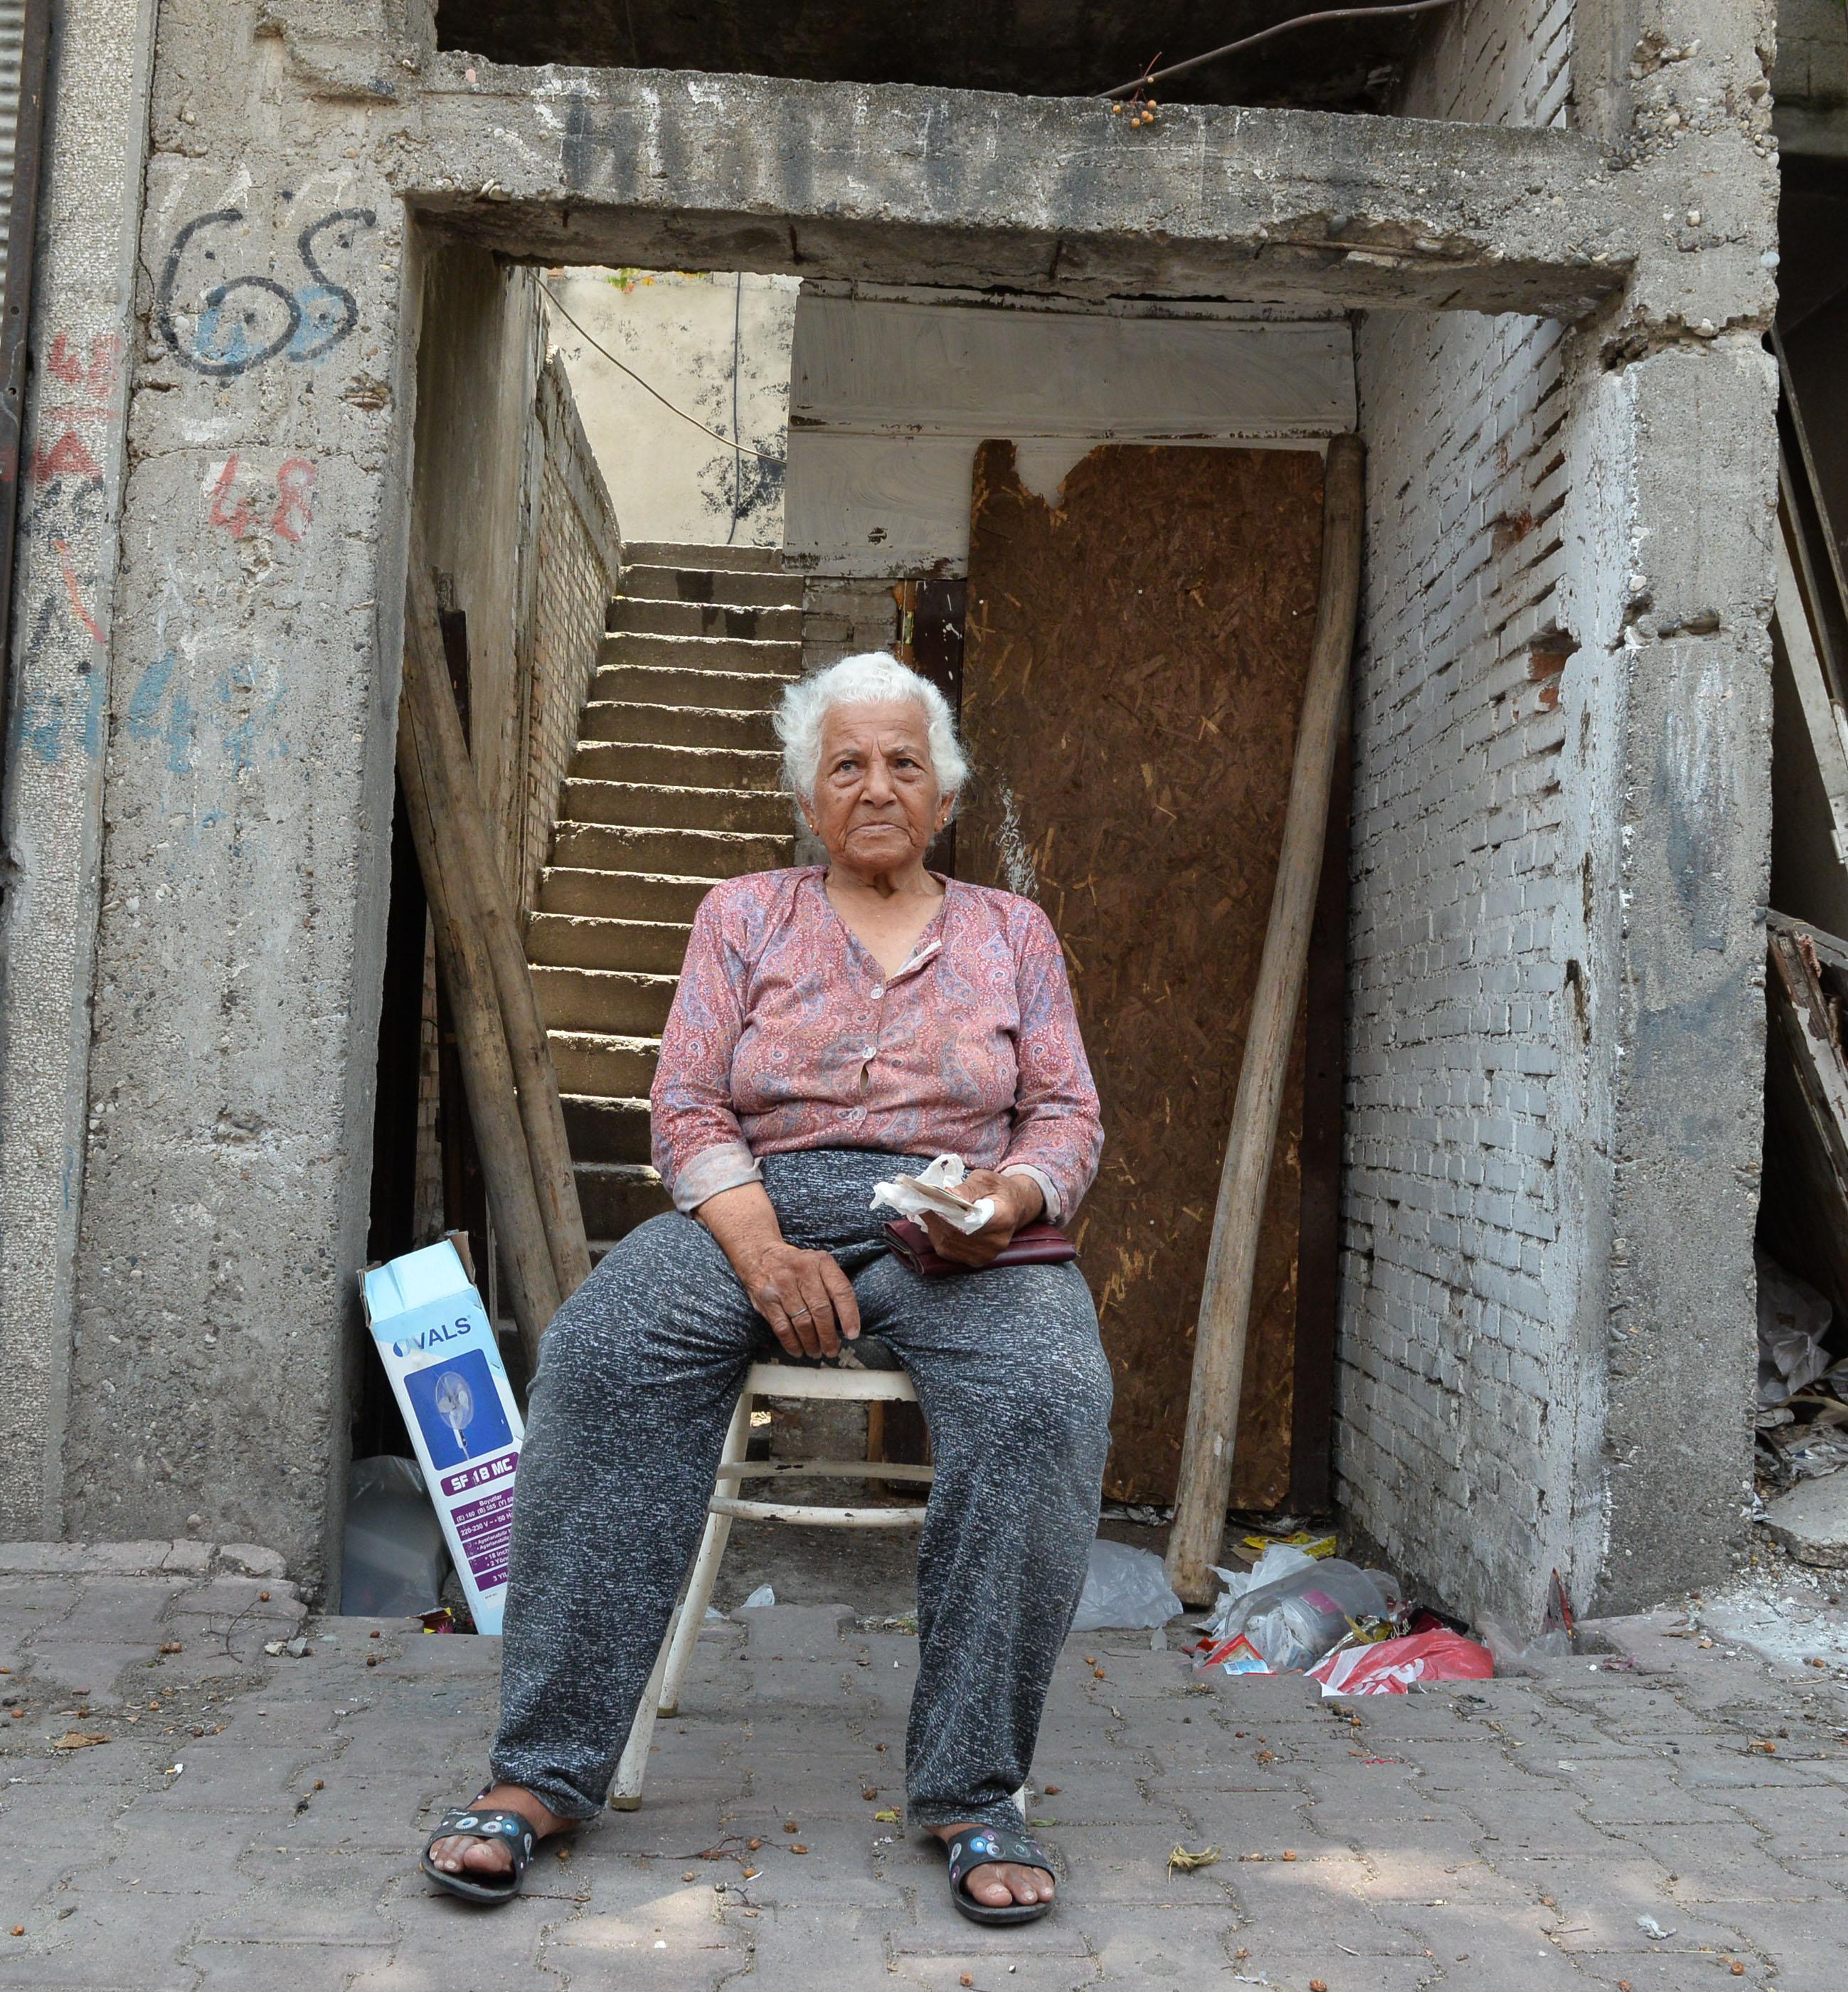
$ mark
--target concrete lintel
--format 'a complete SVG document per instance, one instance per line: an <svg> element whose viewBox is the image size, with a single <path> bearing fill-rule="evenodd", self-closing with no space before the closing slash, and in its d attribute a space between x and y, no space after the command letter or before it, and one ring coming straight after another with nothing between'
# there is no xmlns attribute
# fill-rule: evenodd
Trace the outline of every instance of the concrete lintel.
<svg viewBox="0 0 1848 1992"><path fill-rule="evenodd" d="M1260 298L1311 307L1458 309L1582 319L1623 288L1635 251L1604 148L1570 131L1213 107L1164 107L1153 128L1136 128L1098 101L656 71L504 68L447 53L432 59L411 128L387 170L407 201L446 225L509 255L582 263L732 268L817 277L995 286L1073 294Z"/></svg>

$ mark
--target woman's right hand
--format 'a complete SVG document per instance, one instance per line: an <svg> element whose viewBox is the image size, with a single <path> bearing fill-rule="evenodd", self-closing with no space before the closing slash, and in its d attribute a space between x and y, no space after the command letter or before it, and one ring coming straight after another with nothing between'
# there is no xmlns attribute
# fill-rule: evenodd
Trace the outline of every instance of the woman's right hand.
<svg viewBox="0 0 1848 1992"><path fill-rule="evenodd" d="M765 1320L780 1344L792 1356L813 1357L837 1356L842 1341L857 1339L861 1322L853 1287L836 1260L826 1251L800 1248L779 1240L762 1247L739 1272L752 1304Z"/></svg>

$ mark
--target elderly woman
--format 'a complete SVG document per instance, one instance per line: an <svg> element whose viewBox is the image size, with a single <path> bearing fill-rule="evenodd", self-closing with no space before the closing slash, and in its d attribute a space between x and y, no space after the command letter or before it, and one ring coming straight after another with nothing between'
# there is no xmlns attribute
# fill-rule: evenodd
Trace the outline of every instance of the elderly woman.
<svg viewBox="0 0 1848 1992"><path fill-rule="evenodd" d="M919 1666L906 1740L909 1819L949 1844L953 1899L977 1920L1027 1921L1050 1907L1054 1879L1012 1797L1028 1777L1050 1673L1076 1605L1097 1515L1112 1391L1091 1299L1075 1264L991 1264L1020 1226L1070 1218L1094 1176L1102 1142L1097 1104L1055 933L1034 903L929 872L924 854L950 818L967 769L941 693L885 653L852 657L788 689L779 720L786 779L830 861L719 883L697 913L653 1089L654 1158L677 1208L629 1233L546 1331L518 1482L493 1784L467 1813L447 1815L425 1854L426 1872L471 1900L510 1899L535 1843L600 1811L701 1531L725 1433L748 1364L771 1353L827 1359L865 1332L888 1344L914 1381L932 1435L936 1472L919 1554ZM994 1201L994 1217L972 1236L927 1218L933 1245L967 1272L926 1278L887 1250L873 1186L949 1150L972 1165L962 1193Z"/></svg>

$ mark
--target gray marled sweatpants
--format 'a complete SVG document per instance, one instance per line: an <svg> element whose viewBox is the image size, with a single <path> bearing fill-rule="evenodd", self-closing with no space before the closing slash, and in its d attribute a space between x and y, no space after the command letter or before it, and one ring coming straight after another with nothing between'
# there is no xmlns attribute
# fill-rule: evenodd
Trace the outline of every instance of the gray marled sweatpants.
<svg viewBox="0 0 1848 1992"><path fill-rule="evenodd" d="M790 1243L832 1251L854 1282L864 1327L891 1346L914 1380L932 1435L936 1475L919 1548L920 1657L906 1742L909 1813L914 1824L1022 1824L1011 1794L1027 1779L1051 1671L1076 1607L1098 1513L1112 1387L1090 1296L1075 1265L1020 1267L926 1281L888 1254L869 1196L876 1180L922 1168L925 1158L831 1149L763 1158L765 1183ZM496 1779L528 1787L558 1814L587 1818L601 1810L702 1526L726 1428L747 1364L781 1352L705 1228L677 1213L650 1219L612 1250L546 1330L518 1477L504 1631L501 1721L490 1760Z"/></svg>

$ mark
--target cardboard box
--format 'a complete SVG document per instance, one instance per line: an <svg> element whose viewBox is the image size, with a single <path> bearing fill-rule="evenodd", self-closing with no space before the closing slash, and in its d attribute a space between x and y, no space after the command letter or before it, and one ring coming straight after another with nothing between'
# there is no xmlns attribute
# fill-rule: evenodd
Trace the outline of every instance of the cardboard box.
<svg viewBox="0 0 1848 1992"><path fill-rule="evenodd" d="M524 1428L485 1308L453 1244L447 1240L365 1271L362 1283L367 1324L397 1400L479 1632L500 1632L509 1558L515 1480Z"/></svg>

